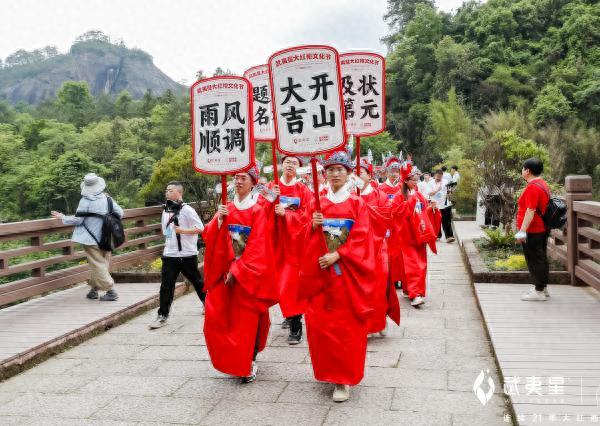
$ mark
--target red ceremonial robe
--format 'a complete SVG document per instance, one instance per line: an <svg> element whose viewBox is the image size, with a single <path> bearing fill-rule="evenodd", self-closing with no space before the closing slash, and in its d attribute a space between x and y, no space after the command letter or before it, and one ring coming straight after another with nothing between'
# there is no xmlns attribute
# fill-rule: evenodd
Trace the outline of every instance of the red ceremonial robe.
<svg viewBox="0 0 600 426"><path fill-rule="evenodd" d="M391 218L391 203L384 192L376 190L369 185L365 191L361 192L361 197L367 205L370 217L371 231L373 236L376 259L376 266L377 282L373 295L373 306L375 310L374 315L370 318L368 330L370 334L381 331L386 327L386 316L390 316L391 319L399 325L400 321L400 306L395 288L389 277L389 263L387 245L385 237L392 223Z"/></svg>
<svg viewBox="0 0 600 426"><path fill-rule="evenodd" d="M305 315L309 348L314 375L317 380L339 384L357 385L363 377L366 353L368 320L374 311L371 305L375 281L375 260L373 238L369 231L369 214L365 203L358 197L343 189L334 194L330 192L327 196L320 198L321 210L326 220L322 227L312 228L312 222L307 225L307 239L300 277L302 283L301 294L309 300ZM328 251L332 252L336 250L340 256L340 260L326 269L321 269L317 259ZM310 217L314 210L313 202Z"/></svg>
<svg viewBox="0 0 600 426"><path fill-rule="evenodd" d="M417 203L420 202L423 210L427 204L425 197L420 193L416 191L409 195L407 200L400 190L394 199L392 208L394 219L400 229L399 238L401 257L403 268L402 283L403 291L407 292L410 299L420 296L426 296L427 256L426 243L417 244L415 225L411 218L414 213Z"/></svg>
<svg viewBox="0 0 600 426"><path fill-rule="evenodd" d="M272 221L268 221L265 214L265 209L249 196L240 203L237 199L227 204L229 213L219 228L217 214L206 227L203 234L206 246L204 260L206 297L204 331L207 346L213 366L221 372L240 377L248 376L251 372L251 367L256 344L261 352L266 344L270 324L268 308L276 302L278 293L274 284L271 246L269 242L272 232ZM235 281L227 286L224 281L228 272L232 273Z"/></svg>
<svg viewBox="0 0 600 426"><path fill-rule="evenodd" d="M306 301L299 298L299 275L300 261L304 253L306 225L309 221L308 211L313 195L305 185L295 179L288 186L282 177L280 181L280 203L287 206L284 217L275 216L275 252L277 279L279 287L279 301L282 314L286 318L304 313Z"/></svg>
<svg viewBox="0 0 600 426"><path fill-rule="evenodd" d="M387 243L388 250L389 262L390 278L393 284L394 282L401 281L404 274L400 248L400 232L399 225L394 221L389 230L388 245ZM401 185L393 186L388 178L385 182L379 185L378 189L386 194L387 194L389 200L393 201L396 194L400 189Z"/></svg>

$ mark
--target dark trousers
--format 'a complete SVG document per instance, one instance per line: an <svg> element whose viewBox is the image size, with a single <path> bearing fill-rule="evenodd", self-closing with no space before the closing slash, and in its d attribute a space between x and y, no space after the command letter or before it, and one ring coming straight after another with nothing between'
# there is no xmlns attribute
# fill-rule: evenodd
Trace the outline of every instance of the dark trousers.
<svg viewBox="0 0 600 426"><path fill-rule="evenodd" d="M180 272L192 284L201 301L204 303L205 297L203 290L203 280L198 270L198 261L197 256L181 257L162 257L161 284L159 298L160 307L157 314L168 317L174 297L176 279Z"/></svg>
<svg viewBox="0 0 600 426"><path fill-rule="evenodd" d="M534 284L537 291L543 291L547 286L549 279L549 265L547 255L547 248L548 234L544 233L528 233L526 241L522 245L524 255L532 282Z"/></svg>
<svg viewBox="0 0 600 426"><path fill-rule="evenodd" d="M442 228L446 238L447 239L453 237L452 224L452 207L448 207L440 210L442 218L441 219L441 223L442 227L437 238L441 238L442 234Z"/></svg>
<svg viewBox="0 0 600 426"><path fill-rule="evenodd" d="M302 329L302 324L301 322L302 318L302 314L294 316L288 318L290 321L290 333L296 333L300 330Z"/></svg>

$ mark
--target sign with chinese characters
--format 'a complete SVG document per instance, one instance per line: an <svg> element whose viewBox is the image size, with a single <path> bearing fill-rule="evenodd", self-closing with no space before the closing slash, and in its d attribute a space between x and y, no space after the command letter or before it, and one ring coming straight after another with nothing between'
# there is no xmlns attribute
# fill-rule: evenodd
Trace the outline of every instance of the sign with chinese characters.
<svg viewBox="0 0 600 426"><path fill-rule="evenodd" d="M244 77L248 79L252 85L252 94L254 117L253 115L254 137L256 141L275 141L275 131L274 127L269 76L269 70L268 65L260 65L250 68L244 72Z"/></svg>
<svg viewBox="0 0 600 426"><path fill-rule="evenodd" d="M277 142L280 152L291 155L314 155L333 151L342 147L346 140L345 124L343 114L343 101L340 84L339 54L332 46L314 46L301 46L280 51L272 55L269 60L270 84L272 94Z"/></svg>
<svg viewBox="0 0 600 426"><path fill-rule="evenodd" d="M341 79L345 110L346 132L355 136L373 136L385 130L385 60L381 55L365 52L353 52L340 55Z"/></svg>
<svg viewBox="0 0 600 426"><path fill-rule="evenodd" d="M251 124L252 110L251 83L245 78L233 76L221 76L200 80L191 87L191 112L192 132L193 166L197 172L212 174L226 174L244 171L254 163L253 129Z"/></svg>

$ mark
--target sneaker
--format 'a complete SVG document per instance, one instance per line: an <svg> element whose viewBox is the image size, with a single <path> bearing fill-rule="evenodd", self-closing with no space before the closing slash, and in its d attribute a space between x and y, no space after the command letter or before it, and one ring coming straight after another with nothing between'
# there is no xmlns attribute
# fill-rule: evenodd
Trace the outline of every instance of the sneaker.
<svg viewBox="0 0 600 426"><path fill-rule="evenodd" d="M454 237L450 237L446 239L446 242L448 243L452 243L456 240L455 239Z"/></svg>
<svg viewBox="0 0 600 426"><path fill-rule="evenodd" d="M395 288L397 289L401 289L402 287L401 283L400 281L396 281L395 284Z"/></svg>
<svg viewBox="0 0 600 426"><path fill-rule="evenodd" d="M403 291L402 292L402 296L405 298L409 298L409 297L408 293L407 293Z"/></svg>
<svg viewBox="0 0 600 426"><path fill-rule="evenodd" d="M544 291L536 291L534 286L529 292L522 294L521 299L523 301L545 301L548 299L547 298Z"/></svg>
<svg viewBox="0 0 600 426"><path fill-rule="evenodd" d="M334 402L343 402L349 399L349 385L335 384L335 385L332 397Z"/></svg>
<svg viewBox="0 0 600 426"><path fill-rule="evenodd" d="M98 292L96 289L92 289L87 293L86 298L94 300L99 298Z"/></svg>
<svg viewBox="0 0 600 426"><path fill-rule="evenodd" d="M421 304L425 303L425 299L421 296L417 296L411 301L411 305L416 307L417 306L421 305Z"/></svg>
<svg viewBox="0 0 600 426"><path fill-rule="evenodd" d="M149 326L150 329L157 329L167 325L168 317L162 315L158 315L157 317Z"/></svg>
<svg viewBox="0 0 600 426"><path fill-rule="evenodd" d="M388 324L386 319L386 323L384 329L379 332L379 335L382 337L386 337L388 334Z"/></svg>
<svg viewBox="0 0 600 426"><path fill-rule="evenodd" d="M301 328L296 332L295 333L290 330L289 337L288 335L287 341L289 345L296 345L302 342L302 328Z"/></svg>
<svg viewBox="0 0 600 426"><path fill-rule="evenodd" d="M118 300L118 294L113 290L115 289L109 289L104 295L99 298L99 300L104 301L114 301Z"/></svg>
<svg viewBox="0 0 600 426"><path fill-rule="evenodd" d="M544 289L544 293L547 298L551 297L550 296L549 291L548 293L548 289L546 286Z"/></svg>
<svg viewBox="0 0 600 426"><path fill-rule="evenodd" d="M257 367L256 361L253 361L252 364L251 373L249 376L243 377L242 378L242 383L246 383L245 384L255 381L257 373L258 368Z"/></svg>
<svg viewBox="0 0 600 426"><path fill-rule="evenodd" d="M291 320L288 318L284 318L284 320L281 324L281 328L284 329L289 329Z"/></svg>

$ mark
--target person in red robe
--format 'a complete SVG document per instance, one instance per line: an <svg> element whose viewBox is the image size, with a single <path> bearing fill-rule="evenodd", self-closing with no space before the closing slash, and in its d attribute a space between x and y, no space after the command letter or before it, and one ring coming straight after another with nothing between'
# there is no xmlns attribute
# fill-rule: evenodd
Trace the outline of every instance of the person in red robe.
<svg viewBox="0 0 600 426"><path fill-rule="evenodd" d="M300 344L302 337L302 314L305 309L305 300L299 299L298 294L300 261L303 254L304 242L304 232L310 217L307 212L313 195L306 186L297 179L297 168L303 165L301 158L287 155L282 157L282 166L283 172L278 186L272 183L269 185L279 197L279 202L275 205L274 212L277 217L275 221L275 255L278 275L277 279L279 286L279 302L282 313L285 319L282 328L289 328L288 343L292 345Z"/></svg>
<svg viewBox="0 0 600 426"><path fill-rule="evenodd" d="M224 373L242 378L245 383L253 381L257 374L256 355L265 348L270 324L268 308L277 302L278 292L273 279L273 255L270 242L272 226L265 213L266 209L257 203L250 193L258 178L258 171L255 166L246 173L237 173L234 177L235 195L233 201L219 207L216 215L205 228L203 235L206 247L204 261L205 282L207 293L205 312L204 333L211 362L216 369Z"/></svg>
<svg viewBox="0 0 600 426"><path fill-rule="evenodd" d="M364 201L346 189L345 185L353 166L347 152L335 152L324 161L327 178L330 188L326 196L320 197L320 213L312 204L312 221L308 227L305 252L300 277L302 281L301 293L308 301L305 316L308 342L314 375L317 380L335 384L332 400L338 402L349 399L349 386L358 384L362 380L364 373L367 342L368 321L374 310L371 303L375 284L375 260L374 245L370 230L369 212Z"/></svg>
<svg viewBox="0 0 600 426"><path fill-rule="evenodd" d="M360 166L360 181L363 185L360 194L368 207L376 257L376 270L377 280L373 294L373 306L375 311L369 322L368 330L370 334L378 333L383 337L387 335L387 315L399 326L400 322L400 307L397 294L390 278L386 235L392 224L391 203L384 192L376 190L371 186L373 166L365 159L361 159Z"/></svg>
<svg viewBox="0 0 600 426"><path fill-rule="evenodd" d="M403 291L411 301L411 305L416 307L425 303L427 270L427 243L432 244L432 249L435 250L435 237L432 226L425 212L427 201L424 195L418 191L417 186L419 179L419 172L417 168L412 166L411 160L406 160L400 169L402 184L401 189L396 195L393 201L392 214L399 230L399 241L402 264L402 285ZM425 231L431 229L429 240L424 235Z"/></svg>
<svg viewBox="0 0 600 426"><path fill-rule="evenodd" d="M398 284L402 279L403 273L402 266L403 264L401 256L399 239L401 234L397 224L395 221L389 229L388 242L389 269L391 282L395 284L396 288L401 288ZM385 182L379 185L378 189L386 194L389 200L393 200L396 194L401 188L399 168L400 170L401 159L395 156L391 156L386 159L384 165L386 172L387 178Z"/></svg>

